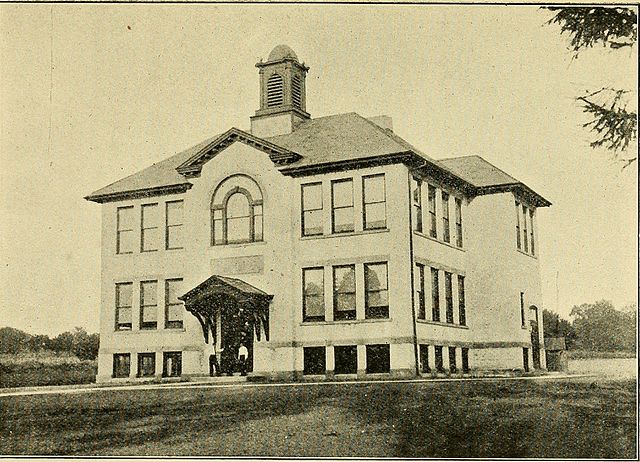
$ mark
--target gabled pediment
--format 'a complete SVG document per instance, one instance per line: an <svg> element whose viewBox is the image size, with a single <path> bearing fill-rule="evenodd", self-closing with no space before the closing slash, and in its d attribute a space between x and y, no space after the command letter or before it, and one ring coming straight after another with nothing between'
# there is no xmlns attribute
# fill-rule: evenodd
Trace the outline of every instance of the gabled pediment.
<svg viewBox="0 0 640 462"><path fill-rule="evenodd" d="M233 143L240 142L267 153L272 161L277 165L285 165L297 161L303 157L296 153L236 128L232 128L208 144L186 161L176 168L178 172L188 178L197 177L200 175L203 165Z"/></svg>

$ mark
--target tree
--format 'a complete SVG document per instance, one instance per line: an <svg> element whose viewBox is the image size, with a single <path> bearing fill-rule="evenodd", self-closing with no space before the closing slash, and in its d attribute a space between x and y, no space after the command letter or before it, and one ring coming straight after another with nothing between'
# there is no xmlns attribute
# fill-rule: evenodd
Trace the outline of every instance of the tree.
<svg viewBox="0 0 640 462"><path fill-rule="evenodd" d="M21 330L9 327L0 328L0 353L5 354L13 354L28 350L28 347L31 335Z"/></svg>
<svg viewBox="0 0 640 462"><path fill-rule="evenodd" d="M562 34L566 32L571 36L571 47L575 59L582 50L599 44L612 49L620 49L634 46L637 41L637 14L633 9L618 7L544 7L556 13L547 23L560 25ZM595 133L595 140L590 143L592 148L604 147L613 152L613 159L623 162L622 169L637 161L637 154L629 156L626 153L631 143L637 139L637 113L626 109L628 105L624 98L629 92L625 90L605 87L595 91L590 91L576 98L585 113L593 119L582 126Z"/></svg>
<svg viewBox="0 0 640 462"><path fill-rule="evenodd" d="M76 327L72 333L72 341L71 352L81 360L94 359L97 357L99 345L99 334L88 334L84 328Z"/></svg>
<svg viewBox="0 0 640 462"><path fill-rule="evenodd" d="M603 300L590 304L586 303L572 308L571 315L574 319L573 324L577 338L577 342L580 348L593 351L611 351L635 349L635 340L630 342L628 338L635 337L635 318L633 314L616 310L610 301Z"/></svg>
<svg viewBox="0 0 640 462"><path fill-rule="evenodd" d="M575 331L571 323L567 319L560 318L559 314L549 310L543 309L543 329L545 338L551 338L564 337L567 349L572 349L575 344L576 336Z"/></svg>

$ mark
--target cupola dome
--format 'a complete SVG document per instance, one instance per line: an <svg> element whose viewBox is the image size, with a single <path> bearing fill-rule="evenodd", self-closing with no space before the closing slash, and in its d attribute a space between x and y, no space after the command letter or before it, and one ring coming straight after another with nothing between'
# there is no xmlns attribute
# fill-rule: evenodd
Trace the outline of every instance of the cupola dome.
<svg viewBox="0 0 640 462"><path fill-rule="evenodd" d="M297 61L299 60L295 52L287 45L282 44L276 46L271 52L268 57L268 61L271 62L276 61L280 61L288 58Z"/></svg>

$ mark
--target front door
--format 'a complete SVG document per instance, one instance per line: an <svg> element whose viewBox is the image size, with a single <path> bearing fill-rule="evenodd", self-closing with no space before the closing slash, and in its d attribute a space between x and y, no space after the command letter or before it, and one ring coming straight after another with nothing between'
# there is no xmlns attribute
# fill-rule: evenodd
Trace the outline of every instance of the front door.
<svg viewBox="0 0 640 462"><path fill-rule="evenodd" d="M538 318L538 312L536 307L530 307L531 331L531 340L532 348L533 362L534 368L539 369L541 368L540 355L540 343L539 339Z"/></svg>
<svg viewBox="0 0 640 462"><path fill-rule="evenodd" d="M232 373L240 371L238 360L238 351L241 344L244 344L248 351L249 355L247 359L246 368L248 372L252 372L253 368L253 327L248 316L248 312L235 306L229 306L222 309L221 316L221 345L223 349L221 356L221 370L226 373Z"/></svg>

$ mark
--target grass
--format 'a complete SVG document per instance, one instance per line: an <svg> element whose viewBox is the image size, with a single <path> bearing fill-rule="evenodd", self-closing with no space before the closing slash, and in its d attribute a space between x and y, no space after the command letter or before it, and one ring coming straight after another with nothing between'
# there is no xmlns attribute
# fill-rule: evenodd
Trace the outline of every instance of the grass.
<svg viewBox="0 0 640 462"><path fill-rule="evenodd" d="M576 360L579 359L628 359L637 357L635 351L600 351L578 350L567 350L568 358Z"/></svg>
<svg viewBox="0 0 640 462"><path fill-rule="evenodd" d="M0 355L0 388L48 385L65 385L90 383L95 382L97 370L97 361L82 361L73 355L65 354L57 354L50 352L40 352L38 353L25 353L13 355L6 354Z"/></svg>
<svg viewBox="0 0 640 462"><path fill-rule="evenodd" d="M636 451L635 381L545 380L525 381L369 383L312 386L160 389L144 390L113 390L65 395L48 395L1 397L0 454L83 455L215 455L340 457L440 457L633 458Z"/></svg>

